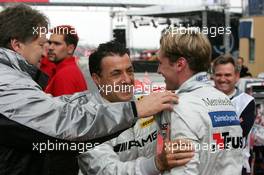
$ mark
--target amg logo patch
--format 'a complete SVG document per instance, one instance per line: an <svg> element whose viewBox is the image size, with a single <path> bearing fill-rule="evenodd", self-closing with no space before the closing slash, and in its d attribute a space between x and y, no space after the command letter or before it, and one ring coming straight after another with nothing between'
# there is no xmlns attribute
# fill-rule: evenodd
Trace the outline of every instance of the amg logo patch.
<svg viewBox="0 0 264 175"><path fill-rule="evenodd" d="M143 138L140 140L132 140L118 144L115 146L114 147L114 151L117 152L122 152L128 150L129 150L133 147L143 147L147 144L152 142L157 139L157 130L147 136L147 138Z"/></svg>

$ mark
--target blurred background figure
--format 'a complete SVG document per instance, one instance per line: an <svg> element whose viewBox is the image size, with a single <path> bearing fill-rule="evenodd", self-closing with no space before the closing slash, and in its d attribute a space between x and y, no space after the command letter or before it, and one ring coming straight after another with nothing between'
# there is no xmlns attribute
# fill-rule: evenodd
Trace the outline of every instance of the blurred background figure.
<svg viewBox="0 0 264 175"><path fill-rule="evenodd" d="M240 76L241 78L246 77L252 77L252 75L249 71L248 66L247 68L244 64L244 58L242 57L238 57L237 60L237 64L240 71Z"/></svg>
<svg viewBox="0 0 264 175"><path fill-rule="evenodd" d="M240 118L241 124L243 131L243 137L247 137L247 136L251 129L255 120L255 105L254 98L247 94L239 91L236 85L239 79L239 69L236 65L234 60L232 56L226 55L221 55L214 60L213 69L213 78L215 83L215 87L219 90L226 94L234 103L236 107L238 114Z"/></svg>
<svg viewBox="0 0 264 175"><path fill-rule="evenodd" d="M87 90L87 85L83 74L77 64L76 59L73 55L79 40L78 36L75 29L71 26L65 25L55 27L51 31L51 35L49 41L49 49L48 54L49 60L55 63L56 67L55 72L48 84L45 92L53 95L54 96L58 96L62 95L71 94Z"/></svg>
<svg viewBox="0 0 264 175"><path fill-rule="evenodd" d="M255 110L255 102L253 97L243 92L240 92L236 86L239 79L239 68L233 58L229 55L221 55L214 60L213 65L213 78L216 88L226 94L230 99L235 107L238 116L240 120L240 124L243 130L243 137L246 144L243 152L244 157L243 174L250 173L249 156L250 158L249 148L251 147L247 143L247 139L250 131L254 123L256 117Z"/></svg>

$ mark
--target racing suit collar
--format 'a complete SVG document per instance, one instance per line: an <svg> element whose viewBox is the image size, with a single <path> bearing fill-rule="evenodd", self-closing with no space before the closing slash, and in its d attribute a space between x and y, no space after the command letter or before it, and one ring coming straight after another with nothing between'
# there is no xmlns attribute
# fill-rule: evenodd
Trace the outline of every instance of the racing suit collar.
<svg viewBox="0 0 264 175"><path fill-rule="evenodd" d="M182 84L176 92L177 93L189 92L194 90L200 88L205 85L205 84L210 85L210 82L208 78L207 72L200 72L195 74Z"/></svg>
<svg viewBox="0 0 264 175"><path fill-rule="evenodd" d="M231 100L237 93L236 87L231 94L227 96L230 98Z"/></svg>
<svg viewBox="0 0 264 175"><path fill-rule="evenodd" d="M242 93L236 86L234 92L230 95L228 96L230 99L231 100Z"/></svg>

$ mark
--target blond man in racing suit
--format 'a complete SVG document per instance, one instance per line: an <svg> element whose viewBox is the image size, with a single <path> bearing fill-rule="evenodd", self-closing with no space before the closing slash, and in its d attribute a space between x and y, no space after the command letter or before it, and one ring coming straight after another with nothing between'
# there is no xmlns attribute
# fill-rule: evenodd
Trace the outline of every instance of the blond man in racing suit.
<svg viewBox="0 0 264 175"><path fill-rule="evenodd" d="M166 88L169 90L175 90L179 97L179 104L175 105L173 112L163 112L160 124L164 126L169 123L171 128L170 137L173 140L181 138L187 138L192 140L195 146L195 155L193 159L184 166L173 168L163 174L184 175L240 175L242 167L242 152L243 142L242 131L239 120L231 101L226 95L211 86L206 73L209 69L211 54L211 46L206 36L201 33L195 28L171 28L163 34L160 41L160 50L158 59L159 63L158 72L165 77ZM168 149L172 146L168 145Z"/></svg>

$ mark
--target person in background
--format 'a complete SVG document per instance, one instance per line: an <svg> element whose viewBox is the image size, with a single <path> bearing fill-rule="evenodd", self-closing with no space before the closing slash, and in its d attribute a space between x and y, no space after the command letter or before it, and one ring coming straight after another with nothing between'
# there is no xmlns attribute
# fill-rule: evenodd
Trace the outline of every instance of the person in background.
<svg viewBox="0 0 264 175"><path fill-rule="evenodd" d="M254 123L256 115L255 114L255 102L253 97L243 92L239 91L236 85L240 77L239 73L239 69L231 55L221 55L214 60L213 69L213 78L215 85L216 88L226 94L230 99L236 107L240 121L241 126L243 130L243 137L247 137Z"/></svg>
<svg viewBox="0 0 264 175"><path fill-rule="evenodd" d="M238 81L240 76L239 73L239 69L231 55L221 55L214 60L213 69L213 78L215 85L216 88L226 94L230 99L235 107L238 116L240 120L240 124L242 128L245 141L247 144L247 139L250 131L254 123L256 117L255 106L255 102L253 97L243 92L240 92L236 86L236 84ZM244 166L249 174L250 171L248 160L248 156L245 159L245 164ZM247 154L245 154L245 155L249 155L249 147L248 147L243 151L245 152L246 150ZM242 170L245 171L245 169Z"/></svg>
<svg viewBox="0 0 264 175"><path fill-rule="evenodd" d="M242 57L238 57L237 60L237 64L240 71L240 78L247 77L252 77L252 75L249 71L248 66L247 68L244 64L244 58Z"/></svg>
<svg viewBox="0 0 264 175"><path fill-rule="evenodd" d="M62 25L54 28L50 30L51 34L49 41L49 47L48 54L49 60L53 61L56 65L55 72L48 84L45 90L45 92L50 94L54 96L66 95L87 90L87 84L83 74L77 64L75 58L73 54L77 46L79 38L77 34L76 29L71 26L66 25Z"/></svg>

